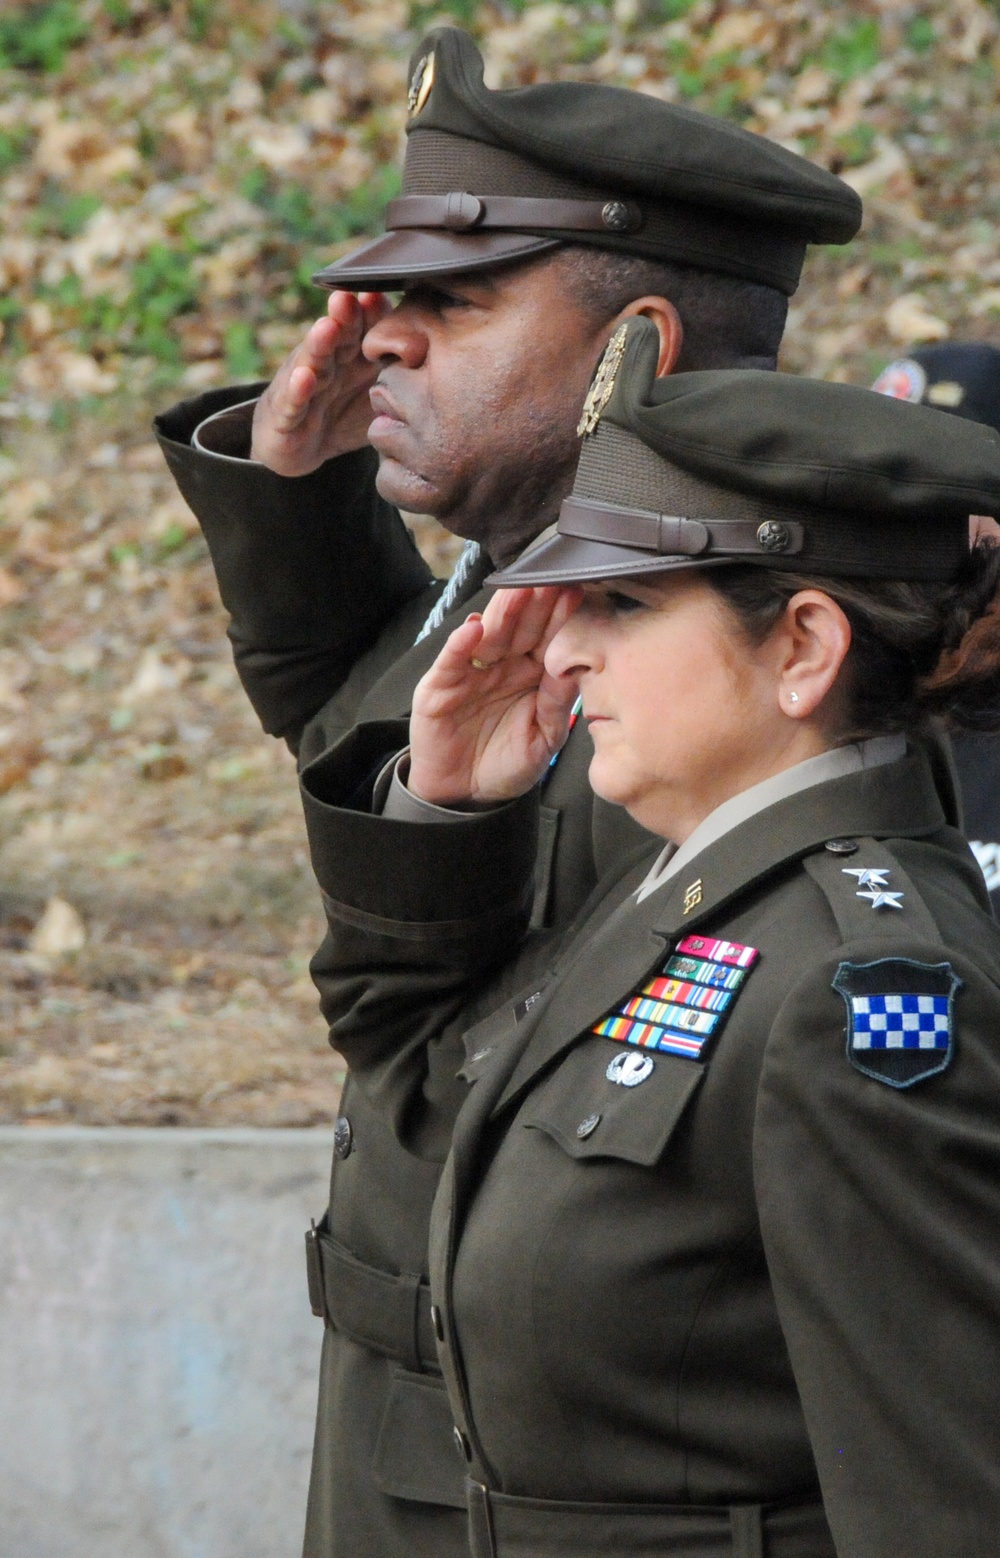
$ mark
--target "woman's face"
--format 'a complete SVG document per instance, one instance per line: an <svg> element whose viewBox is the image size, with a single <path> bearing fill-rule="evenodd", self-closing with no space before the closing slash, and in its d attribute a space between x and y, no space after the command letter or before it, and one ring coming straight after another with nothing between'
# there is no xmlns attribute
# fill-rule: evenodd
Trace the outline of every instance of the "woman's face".
<svg viewBox="0 0 1000 1558"><path fill-rule="evenodd" d="M758 647L748 643L727 606L695 570L635 581L625 579L585 588L581 605L551 641L544 660L549 673L576 678L595 749L589 782L599 796L625 807L635 819L655 833L679 843L718 805L746 788L829 746L816 731L781 710L778 691L788 647L779 630Z"/></svg>

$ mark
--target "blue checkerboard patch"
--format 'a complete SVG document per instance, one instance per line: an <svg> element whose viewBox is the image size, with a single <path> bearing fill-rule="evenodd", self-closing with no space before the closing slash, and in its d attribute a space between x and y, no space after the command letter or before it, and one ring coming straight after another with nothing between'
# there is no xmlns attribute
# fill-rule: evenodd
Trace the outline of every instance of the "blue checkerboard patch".
<svg viewBox="0 0 1000 1558"><path fill-rule="evenodd" d="M961 984L950 963L926 964L907 959L883 959L869 964L841 963L832 983L844 999L848 1013L847 1057L862 1073L895 1088L904 1088L941 1071L950 1063L954 1048L953 1015L954 994Z"/></svg>

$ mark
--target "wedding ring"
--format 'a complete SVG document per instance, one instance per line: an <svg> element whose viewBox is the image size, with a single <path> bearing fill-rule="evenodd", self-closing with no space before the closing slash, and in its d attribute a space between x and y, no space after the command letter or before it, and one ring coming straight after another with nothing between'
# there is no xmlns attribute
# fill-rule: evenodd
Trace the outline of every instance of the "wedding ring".
<svg viewBox="0 0 1000 1558"><path fill-rule="evenodd" d="M483 661L473 656L470 661L471 666L478 670L483 670L491 668L491 663Z"/></svg>

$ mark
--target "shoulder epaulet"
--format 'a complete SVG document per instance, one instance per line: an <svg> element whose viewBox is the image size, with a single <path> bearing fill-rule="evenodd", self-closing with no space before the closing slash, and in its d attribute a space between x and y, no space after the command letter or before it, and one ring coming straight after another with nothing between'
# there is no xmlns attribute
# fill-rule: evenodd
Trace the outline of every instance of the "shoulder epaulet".
<svg viewBox="0 0 1000 1558"><path fill-rule="evenodd" d="M918 889L885 844L872 838L830 839L823 848L804 858L803 866L825 895L844 941L913 937L936 942L941 940L938 928Z"/></svg>

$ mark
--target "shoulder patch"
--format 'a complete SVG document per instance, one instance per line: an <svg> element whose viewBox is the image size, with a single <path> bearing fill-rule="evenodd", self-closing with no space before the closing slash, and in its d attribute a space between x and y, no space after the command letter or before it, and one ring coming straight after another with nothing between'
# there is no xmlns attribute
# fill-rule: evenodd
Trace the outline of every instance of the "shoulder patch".
<svg viewBox="0 0 1000 1558"><path fill-rule="evenodd" d="M847 1058L858 1071L893 1088L904 1089L946 1069L954 1053L953 996L962 983L949 962L927 964L904 958L889 958L863 964L841 961L831 985L843 996L848 1011Z"/></svg>

